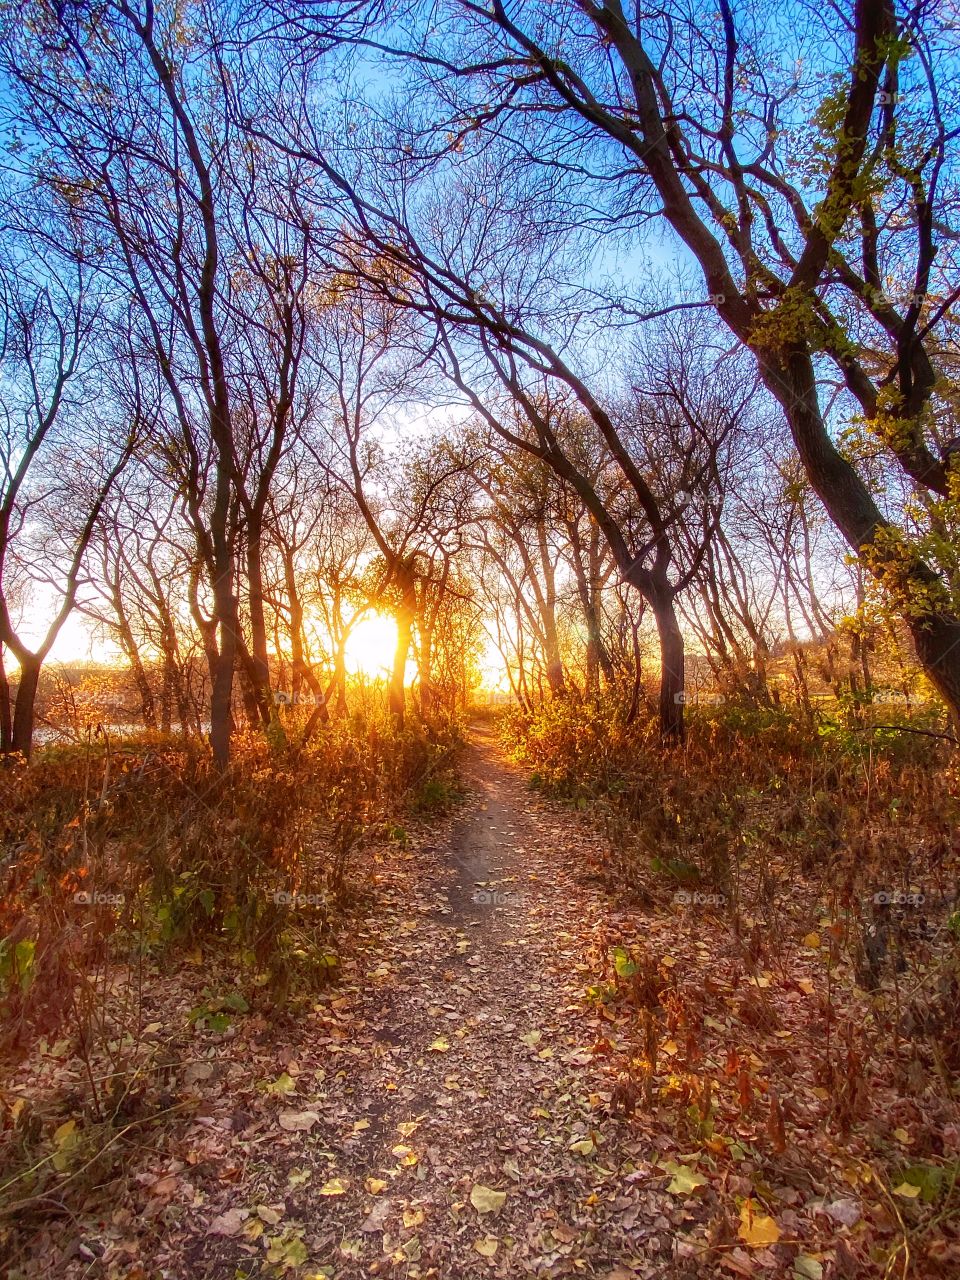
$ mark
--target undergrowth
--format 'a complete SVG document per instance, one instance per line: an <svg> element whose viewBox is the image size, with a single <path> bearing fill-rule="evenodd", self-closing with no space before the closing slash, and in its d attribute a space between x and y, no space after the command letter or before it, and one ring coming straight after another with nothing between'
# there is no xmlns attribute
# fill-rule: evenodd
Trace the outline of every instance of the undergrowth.
<svg viewBox="0 0 960 1280"><path fill-rule="evenodd" d="M857 1133L868 1160L852 1185L885 1187L887 1203L919 1202L899 1220L902 1240L918 1241L956 1204L960 1123L960 1026L960 900L958 896L958 761L950 741L909 730L923 721L873 732L869 723L816 722L789 711L721 707L691 713L683 747L664 747L651 723L626 724L615 700L593 704L555 699L532 716L514 713L503 719L504 740L530 772L530 785L589 811L605 831L601 861L591 869L615 899L639 900L664 926L643 937L622 937L609 925L598 939L586 999L610 1018L625 1049L612 1053L619 1076L613 1102L628 1111L640 1106L672 1116L679 1139L727 1156L735 1127L756 1111L768 1151L755 1159L772 1170L790 1152L791 1114L784 1122L777 1090L784 1085L777 1037L807 1042L792 1069L795 1084L803 1064L824 1135L842 1145ZM805 1016L785 1031L784 1012L793 1009ZM719 1035L722 1049L705 1047Z"/></svg>
<svg viewBox="0 0 960 1280"><path fill-rule="evenodd" d="M459 735L455 726L415 724L399 731L384 717L356 716L330 725L309 747L267 741L255 735L240 740L228 775L219 775L206 746L189 740L148 735L47 749L32 762L12 761L0 771L0 1017L6 1050L24 1049L33 1037L54 1035L64 1022L72 1022L82 1037L98 1005L95 974L111 982L115 964L171 963L191 947L217 948L268 989L272 1001L282 1003L294 981L300 987L325 983L336 965L337 932L351 893L347 872L351 856L363 842L402 831L402 813L435 811L451 797L450 762Z"/></svg>

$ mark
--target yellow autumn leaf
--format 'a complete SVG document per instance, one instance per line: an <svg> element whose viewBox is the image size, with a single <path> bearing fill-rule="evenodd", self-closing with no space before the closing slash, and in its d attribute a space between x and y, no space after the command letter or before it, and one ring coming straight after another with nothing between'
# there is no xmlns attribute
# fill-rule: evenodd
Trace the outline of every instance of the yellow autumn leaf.
<svg viewBox="0 0 960 1280"><path fill-rule="evenodd" d="M70 1154L79 1141L79 1136L76 1130L76 1121L69 1120L57 1128L52 1138L57 1149L52 1158L52 1164L57 1171L62 1172L67 1169L70 1161Z"/></svg>
<svg viewBox="0 0 960 1280"><path fill-rule="evenodd" d="M402 1214L404 1227L411 1228L418 1226L423 1223L425 1216L423 1209L405 1209Z"/></svg>
<svg viewBox="0 0 960 1280"><path fill-rule="evenodd" d="M380 1193L388 1186L388 1181L373 1177L368 1177L365 1181L365 1188L371 1194L375 1195Z"/></svg>
<svg viewBox="0 0 960 1280"><path fill-rule="evenodd" d="M449 1052L450 1046L446 1039L442 1037L438 1037L428 1046L428 1051L439 1052Z"/></svg>
<svg viewBox="0 0 960 1280"><path fill-rule="evenodd" d="M345 1194L347 1190L347 1186L344 1180L338 1177L333 1177L326 1182L320 1189L320 1194L324 1196L337 1196Z"/></svg>
<svg viewBox="0 0 960 1280"><path fill-rule="evenodd" d="M803 945L808 948L813 949L819 949L821 940L819 933L814 931L807 934L803 939Z"/></svg>
<svg viewBox="0 0 960 1280"><path fill-rule="evenodd" d="M915 1199L920 1195L921 1187L904 1182L893 1189L893 1194L909 1199Z"/></svg>
<svg viewBox="0 0 960 1280"><path fill-rule="evenodd" d="M75 1140L76 1121L71 1119L58 1127L54 1132L53 1139L55 1146L60 1149L73 1145Z"/></svg>
<svg viewBox="0 0 960 1280"><path fill-rule="evenodd" d="M753 1201L749 1197L741 1207L740 1224L738 1232L739 1238L751 1247L760 1248L777 1243L781 1235L781 1229L774 1219L768 1215L754 1212Z"/></svg>
<svg viewBox="0 0 960 1280"><path fill-rule="evenodd" d="M497 1251L499 1244L498 1238L488 1237L476 1240L473 1246L476 1252L482 1256L488 1258L494 1257Z"/></svg>

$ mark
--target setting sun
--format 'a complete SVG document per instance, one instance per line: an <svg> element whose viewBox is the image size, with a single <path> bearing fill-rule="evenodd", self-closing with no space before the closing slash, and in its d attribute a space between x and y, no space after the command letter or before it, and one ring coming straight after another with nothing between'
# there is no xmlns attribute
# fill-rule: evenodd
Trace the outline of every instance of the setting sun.
<svg viewBox="0 0 960 1280"><path fill-rule="evenodd" d="M397 640L397 629L395 620L381 613L375 613L360 621L350 635L345 648L346 667L349 674L373 677L389 675Z"/></svg>

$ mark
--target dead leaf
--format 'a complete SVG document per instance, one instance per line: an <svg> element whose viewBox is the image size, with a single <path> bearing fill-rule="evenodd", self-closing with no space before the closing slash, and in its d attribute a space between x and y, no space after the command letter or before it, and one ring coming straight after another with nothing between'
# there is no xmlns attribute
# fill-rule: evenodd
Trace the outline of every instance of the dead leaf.
<svg viewBox="0 0 960 1280"><path fill-rule="evenodd" d="M752 1248L761 1248L777 1243L782 1233L780 1227L773 1218L768 1215L754 1212L752 1199L748 1197L741 1208L738 1236Z"/></svg>
<svg viewBox="0 0 960 1280"><path fill-rule="evenodd" d="M498 1191L482 1184L476 1183L473 1187L470 1194L470 1202L479 1214L499 1212L506 1199L506 1192Z"/></svg>
<svg viewBox="0 0 960 1280"><path fill-rule="evenodd" d="M347 1190L347 1182L339 1177L334 1177L325 1182L318 1193L324 1196L339 1196L345 1194Z"/></svg>
<svg viewBox="0 0 960 1280"><path fill-rule="evenodd" d="M236 1207L228 1210L214 1218L207 1228L206 1235L217 1235L232 1237L241 1233L245 1222L251 1213L247 1208Z"/></svg>
<svg viewBox="0 0 960 1280"><path fill-rule="evenodd" d="M284 1130L290 1132L307 1132L319 1121L319 1114L313 1111L305 1111L299 1112L288 1111L280 1113L278 1119L279 1125Z"/></svg>

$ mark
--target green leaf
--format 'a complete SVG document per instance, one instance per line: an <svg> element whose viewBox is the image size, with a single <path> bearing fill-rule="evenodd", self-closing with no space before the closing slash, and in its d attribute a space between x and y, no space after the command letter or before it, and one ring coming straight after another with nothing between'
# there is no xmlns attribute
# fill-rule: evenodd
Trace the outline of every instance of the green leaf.
<svg viewBox="0 0 960 1280"><path fill-rule="evenodd" d="M288 1096L292 1094L296 1091L296 1084L286 1071L276 1080L265 1084L264 1088L266 1093L276 1096Z"/></svg>
<svg viewBox="0 0 960 1280"><path fill-rule="evenodd" d="M281 1266L284 1270L303 1266L308 1260L308 1252L302 1240L298 1236L284 1235L271 1238L268 1244L267 1259L270 1263Z"/></svg>
<svg viewBox="0 0 960 1280"><path fill-rule="evenodd" d="M695 1170L686 1165L680 1164L674 1161L667 1161L663 1166L668 1173L672 1175L671 1180L667 1187L669 1193L679 1195L688 1195L701 1186L707 1185L707 1179Z"/></svg>
<svg viewBox="0 0 960 1280"><path fill-rule="evenodd" d="M797 1280L822 1280L823 1274L823 1266L818 1260L807 1254L799 1254L794 1260L794 1274Z"/></svg>
<svg viewBox="0 0 960 1280"><path fill-rule="evenodd" d="M938 1198L943 1186L945 1171L941 1167L924 1163L918 1163L903 1170L900 1186L896 1188L898 1194L909 1197L909 1192L903 1189L904 1185L918 1189L916 1194L908 1198L916 1198L917 1194L926 1203L932 1203Z"/></svg>
<svg viewBox="0 0 960 1280"><path fill-rule="evenodd" d="M636 963L632 961L626 949L620 946L613 948L613 959L616 972L619 978L626 979L632 977L638 972L638 967Z"/></svg>

